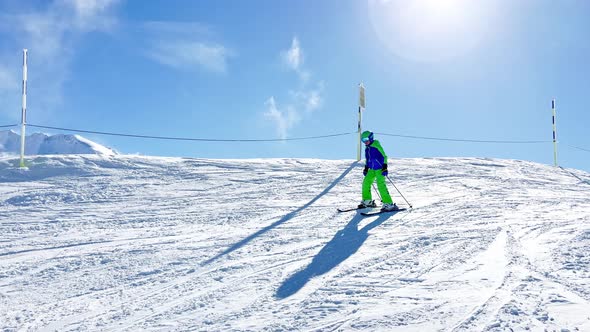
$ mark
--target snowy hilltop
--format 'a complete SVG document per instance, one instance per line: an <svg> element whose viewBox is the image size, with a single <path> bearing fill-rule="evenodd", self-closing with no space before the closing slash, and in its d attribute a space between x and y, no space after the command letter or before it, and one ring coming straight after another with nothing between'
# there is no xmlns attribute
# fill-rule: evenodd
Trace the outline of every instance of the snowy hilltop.
<svg viewBox="0 0 590 332"><path fill-rule="evenodd" d="M36 133L26 136L25 151L25 155L42 155L65 154L97 154L110 156L117 154L115 151L78 135L67 135L63 134L51 135L40 133ZM20 154L21 135L11 130L6 131L0 131L0 153L5 153Z"/></svg>
<svg viewBox="0 0 590 332"><path fill-rule="evenodd" d="M338 213L336 208L355 206L360 200L363 164L348 160L280 159L218 160L128 156L59 155L30 157L27 171L17 168L15 159L0 158L0 330L5 331L143 331L148 330L181 331L590 331L590 173L522 161L472 158L393 159L389 161L389 176L415 208L395 213L363 218L357 211ZM390 184L390 192L400 207L408 207Z"/></svg>

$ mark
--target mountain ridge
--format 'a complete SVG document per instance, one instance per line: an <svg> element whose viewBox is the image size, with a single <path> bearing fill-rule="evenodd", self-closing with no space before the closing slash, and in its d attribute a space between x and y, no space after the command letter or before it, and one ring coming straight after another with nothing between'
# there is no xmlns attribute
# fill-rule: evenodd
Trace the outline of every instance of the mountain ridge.
<svg viewBox="0 0 590 332"><path fill-rule="evenodd" d="M114 150L109 148L78 135L73 135L61 134L51 135L43 133L34 133L26 136L25 141L25 155L41 155L64 154L95 154L109 156L119 154ZM0 131L0 153L20 154L21 135L12 130Z"/></svg>

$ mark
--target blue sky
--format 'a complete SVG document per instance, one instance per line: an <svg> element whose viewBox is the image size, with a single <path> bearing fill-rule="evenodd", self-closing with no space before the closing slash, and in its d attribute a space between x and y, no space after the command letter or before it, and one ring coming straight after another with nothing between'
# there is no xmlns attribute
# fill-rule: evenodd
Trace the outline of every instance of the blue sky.
<svg viewBox="0 0 590 332"><path fill-rule="evenodd" d="M29 49L28 123L78 129L147 135L223 139L256 139L291 138L356 132L359 82L366 85L367 107L363 115L363 128L379 133L460 139L528 141L551 140L551 99L556 97L560 165L590 171L590 152L574 148L590 149L590 136L585 132L590 119L587 94L590 89L590 2L535 0L512 1L426 0L225 1L171 1L89 0L35 1L0 0L0 125L20 122L22 49ZM161 141L96 135L83 135L122 152L148 155L223 158L303 157L333 159L356 159L356 135L351 135L315 140L251 143ZM553 164L553 144L493 144L423 140L377 135L390 157L482 157L520 159Z"/></svg>

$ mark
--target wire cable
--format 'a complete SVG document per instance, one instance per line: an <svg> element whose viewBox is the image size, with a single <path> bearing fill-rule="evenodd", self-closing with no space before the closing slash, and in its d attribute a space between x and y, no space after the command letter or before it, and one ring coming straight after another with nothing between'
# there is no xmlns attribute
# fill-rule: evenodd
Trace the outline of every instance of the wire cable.
<svg viewBox="0 0 590 332"><path fill-rule="evenodd" d="M176 137L156 136L142 135L118 133L86 130L75 129L28 124L29 127L33 127L47 129L94 134L116 136L139 138L167 140L190 141L217 142L269 142L284 141L307 140L325 138L354 134L354 132L328 135L315 136L292 138L266 139L219 139L197 138Z"/></svg>
<svg viewBox="0 0 590 332"><path fill-rule="evenodd" d="M64 131L114 136L151 139L189 141L214 142L271 142L288 141L307 140L327 138L356 134L358 132L351 132L327 135L289 138L265 139L223 139L201 138L174 137L118 133L68 128L27 124L27 126L31 127ZM528 141L506 140L485 140L461 139L405 135L375 132L379 135L426 140L448 141L455 142L482 143L517 144L529 144L550 143L553 141L547 140L534 140ZM572 148L588 152L590 152L590 150L575 146L564 144ZM0 128L19 126L16 124L11 125L2 125Z"/></svg>
<svg viewBox="0 0 590 332"><path fill-rule="evenodd" d="M590 152L590 150L589 149L585 149L580 147L573 146L568 144L563 144L565 145L571 148L572 148L588 152Z"/></svg>
<svg viewBox="0 0 590 332"><path fill-rule="evenodd" d="M543 141L513 141L509 140L505 141L495 140L484 140L462 139L441 138L435 137L413 136L409 135L405 135L382 133L375 133L377 134L387 136L392 136L406 138L418 139L429 140L448 141L459 142L482 143L490 143L513 144L531 144L544 143L548 143L553 142L549 140Z"/></svg>
<svg viewBox="0 0 590 332"><path fill-rule="evenodd" d="M1 128L16 127L17 125L18 124L15 124L11 125L0 125L0 129Z"/></svg>

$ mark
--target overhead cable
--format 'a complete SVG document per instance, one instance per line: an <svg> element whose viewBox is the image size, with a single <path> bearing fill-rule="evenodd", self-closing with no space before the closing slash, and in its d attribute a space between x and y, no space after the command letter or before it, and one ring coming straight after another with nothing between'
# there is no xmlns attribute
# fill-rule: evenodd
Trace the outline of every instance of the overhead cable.
<svg viewBox="0 0 590 332"><path fill-rule="evenodd" d="M590 150L588 149L586 149L579 147L566 144L563 145L565 145L572 148L588 152L590 152Z"/></svg>
<svg viewBox="0 0 590 332"><path fill-rule="evenodd" d="M284 141L307 140L325 138L354 134L353 132L328 135L315 136L291 138L265 139L222 139L200 138L173 137L159 136L142 135L118 133L86 130L66 128L28 124L28 126L32 127L65 131L105 135L116 136L151 139L169 140L188 141L219 142L267 142Z"/></svg>
<svg viewBox="0 0 590 332"><path fill-rule="evenodd" d="M377 134L387 136L392 136L405 138L418 139L429 140L448 141L459 142L482 143L490 143L513 144L531 144L544 143L548 143L553 142L548 140L544 141L538 140L540 141L527 141L505 140L483 140L463 139L441 138L435 137L413 136L409 135L405 135L382 133L375 133Z"/></svg>

